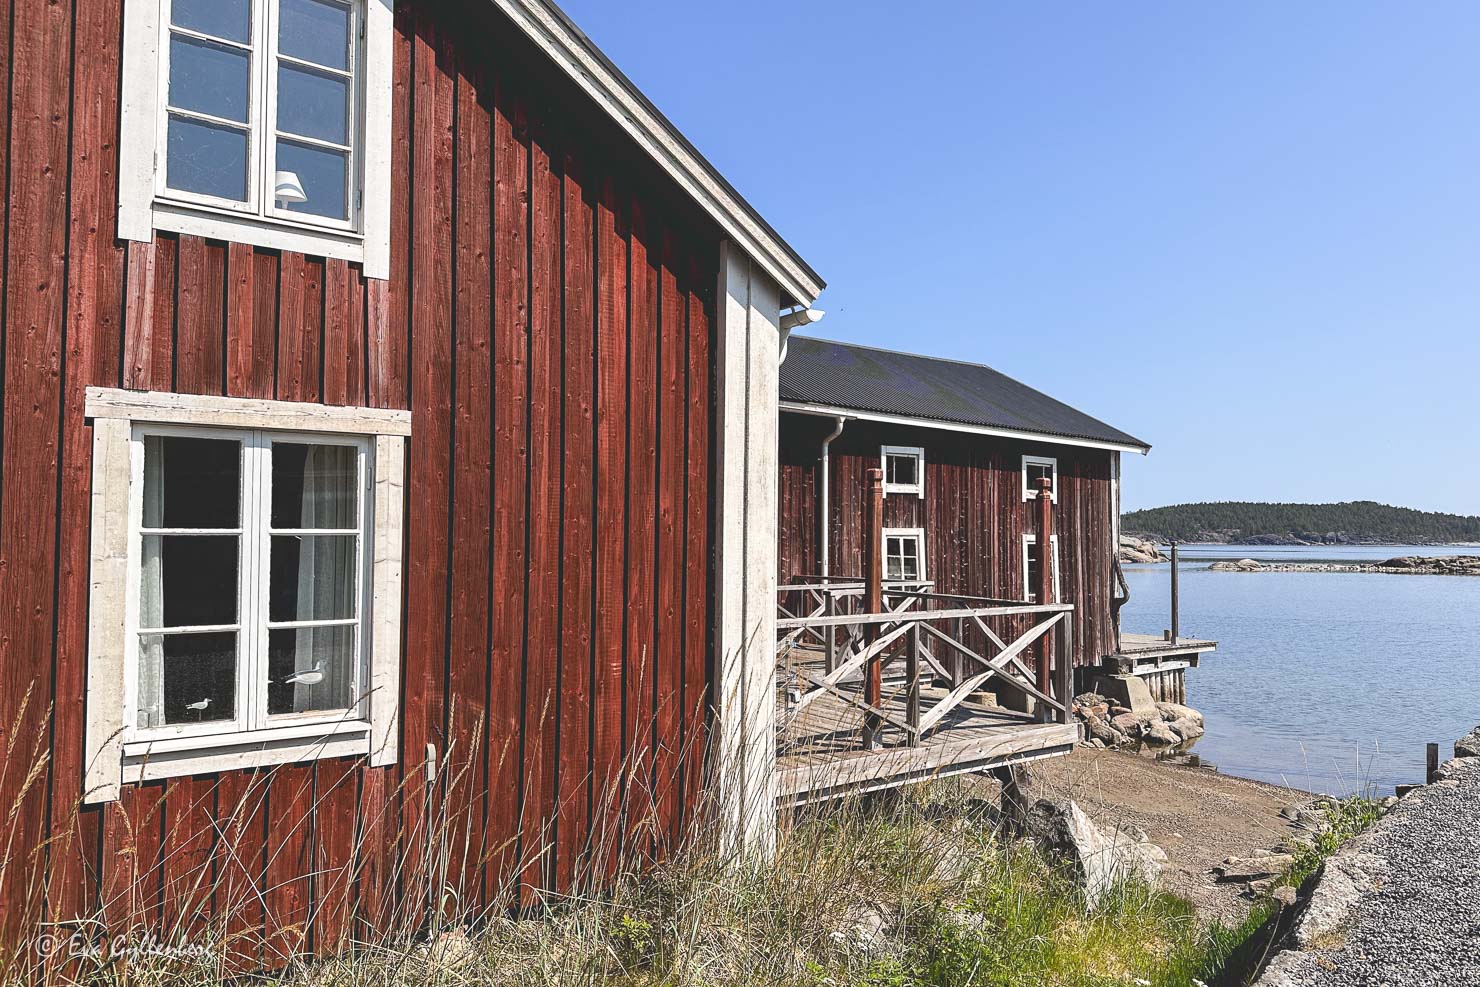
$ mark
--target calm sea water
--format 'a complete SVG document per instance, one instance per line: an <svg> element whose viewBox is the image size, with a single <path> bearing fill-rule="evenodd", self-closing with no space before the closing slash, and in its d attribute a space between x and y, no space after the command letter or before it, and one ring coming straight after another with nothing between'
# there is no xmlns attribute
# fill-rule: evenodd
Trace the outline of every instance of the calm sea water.
<svg viewBox="0 0 1480 987"><path fill-rule="evenodd" d="M1213 560L1249 558L1272 562L1374 562L1401 555L1480 554L1480 548L1183 546L1181 557L1181 634L1218 640L1220 648L1188 675L1188 702L1208 716L1208 731L1194 751L1224 772L1312 790L1345 794L1370 785L1389 795L1394 784L1422 782L1425 742L1439 741L1442 757L1449 757L1453 741L1480 724L1480 577L1323 573L1229 573L1208 571ZM1127 566L1132 598L1122 614L1125 631L1160 634L1169 624L1170 566Z"/></svg>

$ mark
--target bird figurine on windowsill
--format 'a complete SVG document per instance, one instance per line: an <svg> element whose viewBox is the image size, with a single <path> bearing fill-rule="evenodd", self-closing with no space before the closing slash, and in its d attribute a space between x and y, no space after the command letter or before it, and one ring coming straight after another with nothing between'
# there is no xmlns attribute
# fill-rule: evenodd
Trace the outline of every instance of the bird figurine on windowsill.
<svg viewBox="0 0 1480 987"><path fill-rule="evenodd" d="M202 720L205 712L211 704L212 701L210 697L206 697L197 702L188 704L184 707L188 711L195 711L198 715L198 720Z"/></svg>
<svg viewBox="0 0 1480 987"><path fill-rule="evenodd" d="M283 679L281 684L290 685L303 685L310 686L320 684L324 678L321 660L310 669L297 672Z"/></svg>

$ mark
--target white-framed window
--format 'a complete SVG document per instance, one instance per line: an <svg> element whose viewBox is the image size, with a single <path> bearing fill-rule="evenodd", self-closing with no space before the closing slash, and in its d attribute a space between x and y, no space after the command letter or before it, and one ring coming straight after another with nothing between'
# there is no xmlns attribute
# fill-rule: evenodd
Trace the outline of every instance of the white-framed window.
<svg viewBox="0 0 1480 987"><path fill-rule="evenodd" d="M884 580L888 582L920 582L926 580L925 551L925 539L923 528L887 528L883 530L884 552Z"/></svg>
<svg viewBox="0 0 1480 987"><path fill-rule="evenodd" d="M1024 501L1037 499L1042 479L1049 479L1051 483L1051 502L1058 503L1058 470L1056 458L1031 455L1022 455L1022 488Z"/></svg>
<svg viewBox="0 0 1480 987"><path fill-rule="evenodd" d="M125 0L119 230L125 239L150 240L157 229L188 233L364 262L367 276L385 278L389 270L389 163L392 39L391 0Z"/></svg>
<svg viewBox="0 0 1480 987"><path fill-rule="evenodd" d="M1023 538L1022 558L1024 578L1023 599L1033 603L1039 602L1037 590L1039 585L1042 561L1036 534L1025 534ZM1050 535L1052 567L1052 579L1053 603L1062 602L1058 534Z"/></svg>
<svg viewBox="0 0 1480 987"><path fill-rule="evenodd" d="M401 492L409 417L407 413L91 388L86 411L94 427L93 565L87 706L88 801L115 799L122 784L155 778L334 756L365 755L378 764L394 763L399 671Z"/></svg>
<svg viewBox="0 0 1480 987"><path fill-rule="evenodd" d="M923 447L885 446L881 447L881 464L884 474L884 491L886 496L890 494L913 494L923 499L925 459Z"/></svg>

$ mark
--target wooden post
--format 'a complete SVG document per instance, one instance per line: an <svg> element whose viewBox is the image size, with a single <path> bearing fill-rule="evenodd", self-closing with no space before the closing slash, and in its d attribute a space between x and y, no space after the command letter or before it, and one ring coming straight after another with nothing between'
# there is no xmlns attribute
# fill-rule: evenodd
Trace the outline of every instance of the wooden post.
<svg viewBox="0 0 1480 987"><path fill-rule="evenodd" d="M1053 603L1053 551L1052 480L1047 477L1040 479L1037 499L1038 511L1037 542L1040 567L1037 591L1037 601L1040 606ZM1052 686L1050 668L1053 631L1043 635L1038 644L1037 683L1038 690L1044 694L1049 694ZM1046 722L1050 717L1052 710L1045 709L1042 717Z"/></svg>
<svg viewBox="0 0 1480 987"><path fill-rule="evenodd" d="M836 638L837 628L828 625L825 629L825 666L828 674L836 669ZM836 610L835 599L830 586L830 582L825 579L823 583L824 613L829 618L835 615Z"/></svg>
<svg viewBox="0 0 1480 987"><path fill-rule="evenodd" d="M1055 698L1064 704L1058 722L1066 724L1074 722L1072 709L1073 671L1073 628L1071 615L1065 617L1058 639Z"/></svg>
<svg viewBox="0 0 1480 987"><path fill-rule="evenodd" d="M883 469L869 469L867 473L868 493L866 504L864 550L865 582L864 614L879 614L882 610L884 552L882 518L883 514ZM882 701L882 658L876 657L868 662L864 670L865 702L877 708ZM863 745L867 750L878 747L878 735L883 723L875 714L867 713L864 720ZM870 622L864 625L864 647L876 641L880 632L879 624Z"/></svg>
<svg viewBox="0 0 1480 987"><path fill-rule="evenodd" d="M1438 773L1439 761L1439 745L1436 743L1428 743L1426 749L1426 784L1432 784L1436 779Z"/></svg>
<svg viewBox="0 0 1480 987"><path fill-rule="evenodd" d="M917 731L920 723L920 655L922 634L920 625L917 621L909 630L906 659L907 695L907 722ZM912 746L918 744L919 737L917 732L911 733L910 742Z"/></svg>
<svg viewBox="0 0 1480 987"><path fill-rule="evenodd" d="M1178 544L1174 539L1171 543L1171 620L1170 637L1171 643L1176 644L1179 636L1179 549Z"/></svg>

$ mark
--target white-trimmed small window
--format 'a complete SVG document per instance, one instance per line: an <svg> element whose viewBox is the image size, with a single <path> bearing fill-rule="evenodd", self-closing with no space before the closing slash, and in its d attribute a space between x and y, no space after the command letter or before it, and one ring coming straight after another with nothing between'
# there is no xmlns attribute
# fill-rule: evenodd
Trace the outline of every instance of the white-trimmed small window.
<svg viewBox="0 0 1480 987"><path fill-rule="evenodd" d="M1022 556L1024 579L1023 599L1033 603L1038 603L1038 589L1042 563L1036 534L1025 534L1023 538ZM1062 602L1059 556L1059 540L1056 534L1050 536L1052 565L1052 589L1055 603Z"/></svg>
<svg viewBox="0 0 1480 987"><path fill-rule="evenodd" d="M390 99L392 46L391 0L125 0L119 230L124 239L149 240L156 229L182 232L364 262L367 276L388 276Z"/></svg>
<svg viewBox="0 0 1480 987"><path fill-rule="evenodd" d="M884 547L884 580L888 582L901 582L910 583L926 581L924 532L922 528L886 528L883 533Z"/></svg>
<svg viewBox="0 0 1480 987"><path fill-rule="evenodd" d="M87 411L94 424L93 584L88 684L88 800L114 799L121 783L331 756L364 755L381 764L395 761L400 602L401 488L409 417L404 413L275 402L89 389Z"/></svg>
<svg viewBox="0 0 1480 987"><path fill-rule="evenodd" d="M884 491L886 496L890 494L910 494L924 498L924 472L925 462L924 449L920 447L883 446L881 450L881 464L884 474Z"/></svg>
<svg viewBox="0 0 1480 987"><path fill-rule="evenodd" d="M1056 458L1030 455L1022 455L1022 488L1024 501L1037 499L1043 478L1051 482L1051 502L1058 503L1058 470Z"/></svg>

